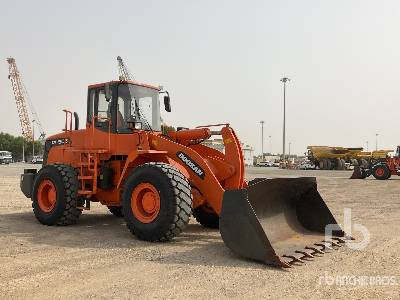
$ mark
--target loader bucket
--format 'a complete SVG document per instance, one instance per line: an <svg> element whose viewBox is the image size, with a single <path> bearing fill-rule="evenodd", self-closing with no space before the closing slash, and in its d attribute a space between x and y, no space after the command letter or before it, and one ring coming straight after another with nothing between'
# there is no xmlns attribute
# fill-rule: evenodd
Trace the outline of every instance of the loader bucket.
<svg viewBox="0 0 400 300"><path fill-rule="evenodd" d="M341 229L317 190L316 179L311 177L302 178L279 178L258 180L246 189L228 190L224 192L220 221L220 232L225 245L235 253L248 259L259 261L269 265L280 267L289 267L294 264L303 263L307 260L322 254L328 249L333 249L345 242L345 234ZM336 224L330 239L326 239L324 227L329 224Z"/></svg>
<svg viewBox="0 0 400 300"><path fill-rule="evenodd" d="M369 170L367 170L359 166L355 166L352 174L350 178L351 179L364 179L370 175L370 174Z"/></svg>

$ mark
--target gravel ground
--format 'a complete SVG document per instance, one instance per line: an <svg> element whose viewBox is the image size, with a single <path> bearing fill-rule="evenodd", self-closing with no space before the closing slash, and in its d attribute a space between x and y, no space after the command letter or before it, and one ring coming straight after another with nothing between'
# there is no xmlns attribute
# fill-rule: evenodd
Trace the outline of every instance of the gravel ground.
<svg viewBox="0 0 400 300"><path fill-rule="evenodd" d="M298 267L282 270L239 259L224 246L218 231L205 229L192 220L186 231L171 242L156 244L139 241L129 233L122 220L111 215L106 208L96 204L92 205L92 210L83 214L77 225L66 227L49 227L38 224L32 212L30 200L25 198L19 190L19 174L26 165L14 164L8 166L0 165L0 298L29 298L33 299L62 298L86 299L91 298L271 298L319 299L323 298L340 299L400 299L400 271L399 260L400 238L400 177L395 176L385 182L372 179L360 180L349 180L350 172L342 171L298 171L269 168L247 168L247 178L266 177L316 176L321 194L339 222L343 222L343 208L351 208L353 224L359 223L366 227L370 234L370 242L364 250L354 250L343 247ZM331 284L335 276L369 276L368 280L378 280L376 284ZM353 236L360 237L359 233L353 230ZM384 278L379 281L380 276L390 276Z"/></svg>

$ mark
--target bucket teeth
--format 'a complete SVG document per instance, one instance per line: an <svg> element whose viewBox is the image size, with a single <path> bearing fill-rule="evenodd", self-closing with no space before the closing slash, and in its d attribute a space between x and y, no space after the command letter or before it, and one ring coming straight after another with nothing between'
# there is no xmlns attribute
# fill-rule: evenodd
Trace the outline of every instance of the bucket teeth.
<svg viewBox="0 0 400 300"><path fill-rule="evenodd" d="M305 249L311 250L314 252L311 254L318 254L316 253L320 254L324 254L325 252L315 247L306 246Z"/></svg>
<svg viewBox="0 0 400 300"><path fill-rule="evenodd" d="M288 263L291 264L293 264L297 262L300 263L305 263L305 261L300 258L294 257L296 256L288 255L282 255L282 257L289 258L292 260Z"/></svg>
<svg viewBox="0 0 400 300"><path fill-rule="evenodd" d="M343 239L338 237L332 237L332 240L335 240L339 242L339 243L343 243L347 242Z"/></svg>
<svg viewBox="0 0 400 300"><path fill-rule="evenodd" d="M327 249L331 250L335 250L334 249L325 243L316 243L313 245L320 246L324 249L323 250Z"/></svg>
<svg viewBox="0 0 400 300"><path fill-rule="evenodd" d="M333 246L341 247L342 246L338 243L334 241L327 240L323 240L323 242L331 244Z"/></svg>
<svg viewBox="0 0 400 300"><path fill-rule="evenodd" d="M300 259L307 258L313 258L315 257L311 254L305 251L296 250L295 253L298 253L303 255L304 256Z"/></svg>

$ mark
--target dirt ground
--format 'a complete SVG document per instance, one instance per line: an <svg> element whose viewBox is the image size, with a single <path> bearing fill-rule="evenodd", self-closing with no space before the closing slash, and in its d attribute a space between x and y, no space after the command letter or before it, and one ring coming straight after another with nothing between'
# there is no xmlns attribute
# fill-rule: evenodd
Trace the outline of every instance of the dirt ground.
<svg viewBox="0 0 400 300"><path fill-rule="evenodd" d="M49 227L38 224L32 212L30 200L25 198L19 189L19 174L26 165L14 164L8 166L0 165L0 298L30 298L34 299L59 298L85 299L90 298L240 298L367 299L400 299L400 266L399 261L400 239L400 177L395 176L385 182L373 179L359 180L349 180L350 171L294 171L269 168L251 168L247 170L247 178L260 177L317 176L320 193L339 222L343 223L343 208L352 208L352 224L361 224L367 228L370 234L370 242L364 250L353 250L343 247L298 267L282 270L240 259L224 246L218 231L205 229L192 220L186 231L170 243L149 243L140 241L130 234L122 220L111 215L105 207L94 204L91 211L83 213L77 225L66 227ZM389 285L383 281L373 284L337 284L331 284L335 276L368 276L373 279L379 276L393 276ZM353 236L358 237L358 232L353 231Z"/></svg>

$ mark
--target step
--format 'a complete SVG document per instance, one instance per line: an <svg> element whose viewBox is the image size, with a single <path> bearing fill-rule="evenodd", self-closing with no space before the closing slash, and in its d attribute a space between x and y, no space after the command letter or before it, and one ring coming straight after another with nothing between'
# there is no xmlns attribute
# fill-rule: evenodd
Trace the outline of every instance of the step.
<svg viewBox="0 0 400 300"><path fill-rule="evenodd" d="M78 163L78 166L86 166L90 165L86 162L82 162Z"/></svg>
<svg viewBox="0 0 400 300"><path fill-rule="evenodd" d="M81 195L89 195L93 194L93 191L85 190L78 190L78 194Z"/></svg>
<svg viewBox="0 0 400 300"><path fill-rule="evenodd" d="M86 176L87 175L83 176L78 176L78 180L83 180L81 179L86 180L94 179L94 176L90 175Z"/></svg>

